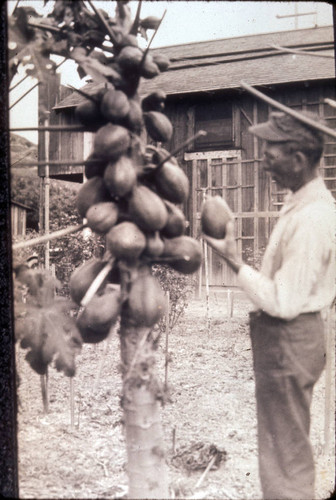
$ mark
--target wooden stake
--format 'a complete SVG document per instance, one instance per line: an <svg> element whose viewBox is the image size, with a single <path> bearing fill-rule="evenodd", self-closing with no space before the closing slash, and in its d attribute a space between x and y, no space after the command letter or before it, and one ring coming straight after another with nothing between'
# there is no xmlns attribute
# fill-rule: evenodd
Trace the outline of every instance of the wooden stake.
<svg viewBox="0 0 336 500"><path fill-rule="evenodd" d="M331 406L334 404L334 399L332 396L335 385L333 372L335 365L335 321L331 321L335 314L333 309L329 308L326 313L325 327L326 333L326 356L325 379L325 407L324 430L324 439L323 454L328 455L332 449L331 444L332 429L331 428L332 415L334 414L334 410Z"/></svg>
<svg viewBox="0 0 336 500"><path fill-rule="evenodd" d="M203 473L199 479L195 487L196 488L200 487L204 480L207 474L210 470L214 463L216 458L216 455L214 455L211 459Z"/></svg>
<svg viewBox="0 0 336 500"><path fill-rule="evenodd" d="M48 414L49 410L49 404L48 385L48 366L46 369L46 374L44 375L40 375L41 390L42 394L42 398L44 414Z"/></svg>
<svg viewBox="0 0 336 500"><path fill-rule="evenodd" d="M172 453L175 454L176 450L176 427L174 427L172 431Z"/></svg>
<svg viewBox="0 0 336 500"><path fill-rule="evenodd" d="M209 280L208 259L208 249L207 242L203 239L202 238L204 256L205 270L206 293L206 297L207 319L207 324L208 338L210 335L210 321L209 300ZM205 202L206 198L206 192L208 188L203 188L203 203Z"/></svg>
<svg viewBox="0 0 336 500"><path fill-rule="evenodd" d="M210 336L210 320L209 299L209 281L208 260L208 254L207 249L208 251L207 243L204 239L203 242L204 259L205 267L205 273L206 293L206 300L207 320L207 328L208 336Z"/></svg>
<svg viewBox="0 0 336 500"><path fill-rule="evenodd" d="M168 382L168 369L169 357L168 353L169 337L169 323L170 303L170 298L169 291L167 291L166 294L167 307L166 312L166 322L165 337L166 335L165 341L166 339L165 348L165 387L167 390Z"/></svg>
<svg viewBox="0 0 336 500"><path fill-rule="evenodd" d="M72 429L74 426L74 408L75 404L74 397L74 381L73 377L70 377L70 416L71 414L70 423Z"/></svg>

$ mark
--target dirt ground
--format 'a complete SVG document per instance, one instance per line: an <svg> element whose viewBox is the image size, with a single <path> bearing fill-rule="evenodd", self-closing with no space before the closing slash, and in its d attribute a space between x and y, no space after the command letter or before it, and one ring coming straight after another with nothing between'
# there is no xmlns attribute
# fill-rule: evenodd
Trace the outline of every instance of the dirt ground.
<svg viewBox="0 0 336 500"><path fill-rule="evenodd" d="M258 474L254 388L250 343L247 324L249 304L240 294L235 297L233 317L230 317L226 293L218 293L211 296L208 309L205 300L192 300L184 317L168 336L170 360L168 374L168 383L171 388L171 402L162 408L162 419L172 497L178 498L247 500L261 498ZM69 380L50 368L49 373L49 413L44 415L41 396L40 379L28 366L24 359L25 351L18 351L17 365L21 380L19 391L20 403L18 419L19 471L20 498L50 499L75 498L121 498L127 495L126 457L120 405L121 379L118 369L119 359L119 340L117 335L95 346L85 344L77 362L77 373L71 388ZM325 417L325 372L316 387L313 401L311 438L317 467L316 499L327 499L334 487L334 443L324 441L328 429L331 441L334 437L333 418ZM201 484L197 484L205 470L188 471L171 458L185 447L189 447L195 442L214 445L227 454L217 470L209 470ZM158 350L158 368L162 381L165 375L165 335ZM73 414L71 414L71 391L74 396Z"/></svg>

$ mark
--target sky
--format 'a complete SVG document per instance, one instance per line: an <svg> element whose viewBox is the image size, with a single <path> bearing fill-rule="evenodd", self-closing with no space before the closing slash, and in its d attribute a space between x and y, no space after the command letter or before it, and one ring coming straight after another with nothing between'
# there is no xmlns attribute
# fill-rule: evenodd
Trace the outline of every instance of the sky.
<svg viewBox="0 0 336 500"><path fill-rule="evenodd" d="M326 2L232 1L211 0L207 1L182 1L144 0L142 4L141 18L151 15L161 18L165 14L162 23L152 43L152 48L193 42L235 37L253 34L314 27L315 25L322 26L333 24L332 5ZM10 127L37 125L37 89L35 89L18 104L13 107L10 113ZM78 77L74 63L69 61L62 66L61 81L63 85L70 84L79 88L83 83ZM9 94L9 101L11 105L37 82L30 77ZM21 0L19 5L31 5L40 13L47 12L47 8L51 9L51 2L43 9L43 1L37 0L25 1ZM98 8L104 8L110 15L114 16L115 1L93 1ZM23 136L35 143L37 142L37 132L21 132ZM134 15L138 2L130 0L129 4ZM8 12L10 13L17 1L8 1ZM297 17L278 17L312 12L316 13ZM20 73L12 85L25 74Z"/></svg>

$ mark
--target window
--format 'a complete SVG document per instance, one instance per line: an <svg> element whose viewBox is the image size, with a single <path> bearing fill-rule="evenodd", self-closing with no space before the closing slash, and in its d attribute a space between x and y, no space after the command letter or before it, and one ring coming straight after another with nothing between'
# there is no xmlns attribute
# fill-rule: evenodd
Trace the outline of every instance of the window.
<svg viewBox="0 0 336 500"><path fill-rule="evenodd" d="M198 138L195 142L195 149L199 151L208 150L218 150L233 146L234 139L233 134L232 104L226 101L219 101L215 100L202 103L195 106L195 132L202 130L206 131L208 135Z"/></svg>

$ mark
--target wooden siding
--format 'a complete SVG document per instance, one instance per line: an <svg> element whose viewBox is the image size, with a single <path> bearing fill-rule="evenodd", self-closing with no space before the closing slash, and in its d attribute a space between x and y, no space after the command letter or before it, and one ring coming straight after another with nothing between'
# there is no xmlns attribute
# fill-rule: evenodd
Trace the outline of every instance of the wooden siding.
<svg viewBox="0 0 336 500"><path fill-rule="evenodd" d="M22 207L12 203L11 206L11 232L13 237L16 236L26 235L26 221L27 211L26 209Z"/></svg>

